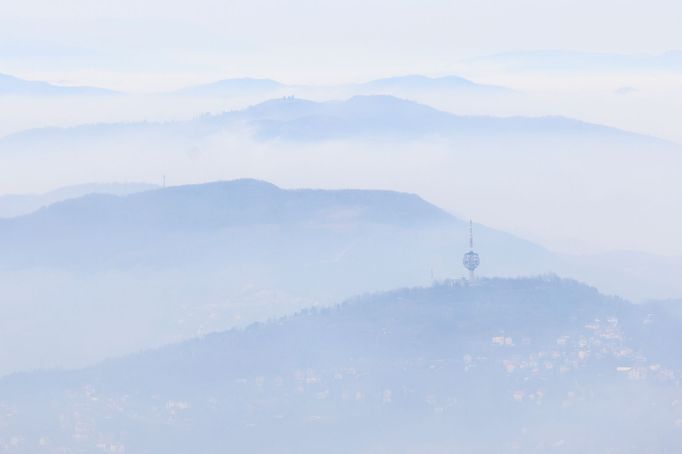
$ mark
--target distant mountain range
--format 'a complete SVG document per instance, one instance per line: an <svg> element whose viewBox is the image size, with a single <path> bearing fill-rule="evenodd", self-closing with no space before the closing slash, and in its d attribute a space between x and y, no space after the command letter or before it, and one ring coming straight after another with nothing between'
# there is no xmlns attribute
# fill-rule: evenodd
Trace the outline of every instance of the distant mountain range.
<svg viewBox="0 0 682 454"><path fill-rule="evenodd" d="M0 95L19 95L42 96L52 96L56 95L65 96L91 96L114 95L120 94L113 90L102 88L82 86L69 86L55 85L47 82L39 81L31 81L4 74L0 74Z"/></svg>
<svg viewBox="0 0 682 454"><path fill-rule="evenodd" d="M167 95L205 97L251 97L255 95L269 97L299 94L318 93L322 92L346 97L361 94L382 94L403 95L411 93L437 91L445 93L454 92L468 92L474 94L482 94L499 95L513 92L505 87L481 84L458 76L429 77L422 75L407 75L377 79L362 83L352 83L337 85L289 85L271 79L245 78L226 79L185 87L171 92L161 93ZM123 93L103 88L80 86L67 86L57 85L42 81L31 81L0 73L0 95L30 95L34 96L51 95L110 95Z"/></svg>
<svg viewBox="0 0 682 454"><path fill-rule="evenodd" d="M633 146L645 144L656 146L672 146L669 142L648 136L562 117L511 117L463 116L441 111L422 104L390 96L356 96L344 101L317 102L290 97L270 100L242 110L202 116L188 122L107 124L87 125L70 128L40 128L11 135L0 140L0 149L21 145L35 145L34 140L49 142L53 148L56 141L104 140L113 137L119 138L149 137L166 138L181 137L197 139L217 134L250 131L261 140L317 141L326 140L380 138L397 140L434 138L498 140L503 139L528 140L552 138L556 140L609 141Z"/></svg>
<svg viewBox="0 0 682 454"><path fill-rule="evenodd" d="M0 404L4 439L16 440L12 450L23 453L83 451L190 453L255 452L318 452L323 445L325 452L475 452L479 453L518 452L608 452L673 452L679 444L678 378L682 369L677 347L682 341L682 318L662 304L633 305L577 283L553 278L514 279L484 279L473 285L454 282L360 297L333 308L309 310L244 329L222 332L148 352L108 361L84 370L32 372L0 379Z"/></svg>
<svg viewBox="0 0 682 454"><path fill-rule="evenodd" d="M85 195L94 194L109 194L121 196L158 188L156 185L140 183L117 183L105 184L99 183L97 184L85 184L61 188L42 194L17 194L0 196L0 218L6 218L19 216L28 214L58 202L81 197Z"/></svg>
<svg viewBox="0 0 682 454"><path fill-rule="evenodd" d="M561 117L511 117L461 116L441 111L422 104L390 96L356 96L345 101L327 102L322 103L290 98L269 101L238 112L231 112L197 121L209 121L227 125L241 120L256 129L258 137L294 140L322 140L369 137L408 138L426 138L435 136L455 138L460 137L550 136L559 137L584 137L636 140L658 140L616 129Z"/></svg>

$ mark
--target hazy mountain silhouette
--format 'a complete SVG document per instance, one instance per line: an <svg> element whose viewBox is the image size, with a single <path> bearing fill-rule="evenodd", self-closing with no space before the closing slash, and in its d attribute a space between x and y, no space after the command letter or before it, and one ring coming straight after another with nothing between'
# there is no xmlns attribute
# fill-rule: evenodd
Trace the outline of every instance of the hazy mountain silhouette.
<svg viewBox="0 0 682 454"><path fill-rule="evenodd" d="M133 452L222 452L226 449L277 452L317 452L331 436L336 443L324 449L330 452L441 452L463 450L484 453L500 452L513 445L519 452L544 452L551 445L563 452L601 452L614 449L666 452L678 445L680 435L675 425L680 409L672 404L678 393L677 379L682 363L674 348L682 339L682 320L662 306L631 304L572 281L550 278L481 281L475 286L453 282L362 297L333 308L307 310L290 317L209 336L70 372L38 372L7 377L0 381L0 402L7 408L22 408L3 417L3 432L21 439L20 452L31 452L43 439L51 449L92 450L97 444Z"/></svg>
<svg viewBox="0 0 682 454"><path fill-rule="evenodd" d="M395 140L437 138L453 139L502 140L511 139L525 141L547 138L565 141L598 141L628 145L673 146L665 140L562 117L509 117L463 116L441 111L422 104L390 96L356 96L344 101L317 102L290 97L270 100L242 110L202 116L188 122L107 124L87 125L70 128L41 128L10 135L0 141L0 146L9 150L18 145L29 146L34 140L52 144L57 141L95 141L115 137L119 138L151 137L171 139L177 137L196 139L222 133L251 131L256 137L265 140L277 139L293 141L309 141L377 138Z"/></svg>
<svg viewBox="0 0 682 454"><path fill-rule="evenodd" d="M259 137L298 140L313 140L379 137L391 138L458 137L552 136L560 138L599 138L619 140L663 142L653 138L631 133L617 129L561 117L507 117L461 116L441 111L422 104L390 96L356 96L346 101L317 103L293 98L287 98L269 101L240 112L233 112L214 117L214 121L229 123L236 120L246 121L255 128Z"/></svg>
<svg viewBox="0 0 682 454"><path fill-rule="evenodd" d="M340 190L283 190L271 184L255 180L234 180L236 181L174 187L137 193L122 197L104 194L95 194L54 204L29 215L0 221L0 242L7 246L0 263L33 265L43 263L80 264L82 259L93 264L111 263L116 259L123 259L135 250L136 264L145 263L137 248L142 241L152 263L156 263L162 250L165 257L177 249L164 241L177 241L176 235L182 235L186 241L206 242L205 235L213 235L239 249L264 252L273 247L278 250L290 247L290 253L296 254L295 241L314 242L323 236L336 235L346 239L338 244L332 241L325 248L331 259L347 247L349 241L361 241L363 227L387 231L387 239L400 231L427 229L452 229L466 239L466 224L415 195L386 191ZM481 227L479 233L482 240L491 245L509 242L506 248L512 247L532 256L545 254L540 248L504 233ZM277 231L277 235L293 234L289 245L271 245L266 232L256 233L258 228ZM251 236L265 234L262 244L246 244L234 239L236 235ZM231 260L220 253L203 250L208 244L201 246L204 259ZM323 251L303 247L314 255ZM298 238L293 232L308 233ZM185 260L183 254L176 259Z"/></svg>
<svg viewBox="0 0 682 454"><path fill-rule="evenodd" d="M4 74L0 74L0 95L25 95L36 96L59 95L69 96L78 95L113 95L118 93L110 89L82 86L64 86L56 85L41 81L31 81Z"/></svg>

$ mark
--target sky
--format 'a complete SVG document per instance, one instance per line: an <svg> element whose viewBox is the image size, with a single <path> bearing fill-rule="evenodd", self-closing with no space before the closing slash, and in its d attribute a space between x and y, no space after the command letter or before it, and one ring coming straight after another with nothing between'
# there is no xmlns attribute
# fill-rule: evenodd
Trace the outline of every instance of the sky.
<svg viewBox="0 0 682 454"><path fill-rule="evenodd" d="M294 83L328 83L357 80L397 73L413 72L437 74L449 72L459 59L481 54L542 48L550 49L626 53L656 53L672 49L682 41L682 4L676 1L589 0L511 0L503 2L492 0L336 0L252 0L140 1L30 0L19 2L3 1L0 19L0 72L70 84L89 84L129 90L163 89L216 78L247 76L271 77Z"/></svg>

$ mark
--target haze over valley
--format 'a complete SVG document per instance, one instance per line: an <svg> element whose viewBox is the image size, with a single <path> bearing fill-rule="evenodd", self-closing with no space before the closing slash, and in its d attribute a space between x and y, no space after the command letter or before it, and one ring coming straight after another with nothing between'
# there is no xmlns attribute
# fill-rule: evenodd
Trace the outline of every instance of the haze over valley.
<svg viewBox="0 0 682 454"><path fill-rule="evenodd" d="M393 1L154 0L109 2L28 0L4 5L0 21L0 453L348 453L677 453L682 446L680 334L682 330L682 62L681 5L670 0L538 2L529 0Z"/></svg>

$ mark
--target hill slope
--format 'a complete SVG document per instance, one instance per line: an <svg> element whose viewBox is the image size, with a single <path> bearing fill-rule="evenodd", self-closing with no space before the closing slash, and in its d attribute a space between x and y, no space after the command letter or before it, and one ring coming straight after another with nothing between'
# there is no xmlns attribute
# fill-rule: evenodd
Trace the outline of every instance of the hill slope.
<svg viewBox="0 0 682 454"><path fill-rule="evenodd" d="M83 371L22 374L0 381L0 407L12 409L4 418L5 435L21 441L16 452L38 452L40 439L46 452L68 449L92 450L97 444L133 452L222 452L226 449L265 452L318 452L321 445L329 452L452 452L578 452L666 452L678 445L682 437L676 425L682 411L674 402L677 397L677 379L682 363L674 348L680 342L680 319L657 306L635 306L571 281L539 278L514 280L484 280L474 287L452 283L363 297L334 308L301 312L296 316L208 337L113 361Z"/></svg>

